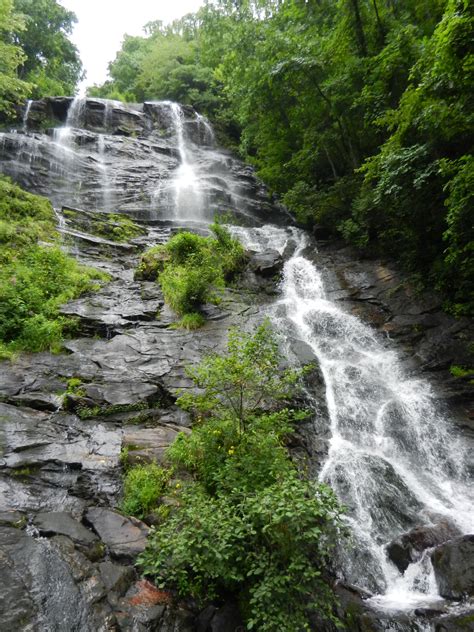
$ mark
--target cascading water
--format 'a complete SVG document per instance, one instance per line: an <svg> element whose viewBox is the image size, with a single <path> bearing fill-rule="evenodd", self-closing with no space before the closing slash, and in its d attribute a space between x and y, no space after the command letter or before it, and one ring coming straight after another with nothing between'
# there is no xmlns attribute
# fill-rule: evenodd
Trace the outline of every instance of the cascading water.
<svg viewBox="0 0 474 632"><path fill-rule="evenodd" d="M345 578L355 584L381 595L374 600L380 605L402 609L439 598L429 559L425 556L402 575L386 557L385 546L395 537L415 526L447 518L467 533L472 527L472 509L474 498L466 483L465 463L462 445L452 438L447 422L437 411L429 384L407 376L395 352L381 341L372 330L355 317L344 312L326 297L321 274L310 261L301 255L305 240L285 266L283 292L288 319L293 323L299 335L314 351L325 379L332 438L327 459L319 477L330 484L348 508L347 520L353 533L353 546L341 553Z"/></svg>
<svg viewBox="0 0 474 632"><path fill-rule="evenodd" d="M180 104L164 101L156 104L168 109L175 133L180 162L170 182L165 187L160 184L155 193L155 199L158 205L165 195L168 199L168 203L173 209L175 219L194 221L202 221L206 219L207 213L207 199L200 179L192 159L192 147L186 136L184 125L184 113ZM200 125L204 119L201 117L202 121L198 119Z"/></svg>
<svg viewBox="0 0 474 632"><path fill-rule="evenodd" d="M347 521L352 534L352 542L340 554L339 564L345 580L375 594L371 601L373 605L386 611L411 610L440 600L428 552L401 574L387 557L386 546L395 537L415 526L432 524L442 519L448 519L466 533L472 532L474 496L467 484L465 451L460 441L455 440L448 421L438 412L430 386L424 381L408 376L392 347L359 319L346 313L327 297L321 272L303 255L307 242L307 237L296 229L289 231L265 226L257 229L232 228L232 232L249 248L256 250L275 249L282 253L291 241L297 242L293 256L285 264L282 286L283 297L274 310L273 317L283 336L295 336L310 346L316 357L324 377L331 430L329 453L320 473L320 479L331 485L347 508Z"/></svg>
<svg viewBox="0 0 474 632"><path fill-rule="evenodd" d="M32 100L28 100L24 111L22 122L22 127L23 131L26 131L28 127L28 120L31 108L32 102Z"/></svg>
<svg viewBox="0 0 474 632"><path fill-rule="evenodd" d="M54 129L53 138L58 145L65 148L69 148L71 141L72 129L81 125L85 109L86 99L81 97L75 97L72 101L68 109L65 124L64 126ZM66 152L65 155L71 155L71 153Z"/></svg>

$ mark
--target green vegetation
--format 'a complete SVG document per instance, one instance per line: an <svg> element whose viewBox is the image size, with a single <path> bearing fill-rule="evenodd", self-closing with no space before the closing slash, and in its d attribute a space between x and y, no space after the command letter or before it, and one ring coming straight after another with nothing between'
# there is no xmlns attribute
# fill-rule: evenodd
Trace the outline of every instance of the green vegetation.
<svg viewBox="0 0 474 632"><path fill-rule="evenodd" d="M14 116L15 106L21 104L27 97L39 98L43 96L73 94L78 81L82 78L82 66L76 48L69 39L73 24L76 20L75 15L63 7L55 0L0 0L0 114L7 118Z"/></svg>
<svg viewBox="0 0 474 632"><path fill-rule="evenodd" d="M474 251L472 134L474 103L474 83L472 43L474 12L470 0L320 0L316 2L269 0L216 0L169 26L150 23L146 37L128 37L110 68L112 80L95 92L130 99L172 98L193 105L210 116L231 144L238 145L243 156L256 165L260 175L305 225L321 225L326 232L341 236L367 254L394 257L419 285L439 290L445 297L447 308L457 315L467 314L474 307L474 281L472 257Z"/></svg>
<svg viewBox="0 0 474 632"><path fill-rule="evenodd" d="M144 234L144 229L124 214L116 213L94 212L65 208L63 210L64 216L76 227L84 231L119 243L124 242Z"/></svg>
<svg viewBox="0 0 474 632"><path fill-rule="evenodd" d="M83 382L81 378L75 377L71 377L73 378L68 379L66 393L80 397L85 396L85 391L83 387Z"/></svg>
<svg viewBox="0 0 474 632"><path fill-rule="evenodd" d="M111 240L119 242L125 242L130 240L143 234L145 232L141 227L128 217L122 214L110 213L105 216L102 220L94 223L94 229L98 235L102 236Z"/></svg>
<svg viewBox="0 0 474 632"><path fill-rule="evenodd" d="M238 241L232 238L229 232L222 226L216 223L211 226L214 236L205 237L189 232L180 232L173 236L167 244L155 246L143 254L136 273L136 278L149 279L159 279L165 300L182 319L179 323L183 328L196 329L204 323L203 317L197 312L202 304L216 299L216 290L225 286L226 281L230 280L242 267L245 260L244 249Z"/></svg>
<svg viewBox="0 0 474 632"><path fill-rule="evenodd" d="M32 85L32 98L39 98L52 95L69 95L74 93L77 84L82 77L82 66L77 49L69 38L72 32L76 17L74 13L68 10L55 0L13 0L14 10L22 17L24 28L14 31L14 39L23 51L25 57L18 70L19 77Z"/></svg>
<svg viewBox="0 0 474 632"><path fill-rule="evenodd" d="M17 73L18 69L25 59L25 54L19 45L15 42L12 36L13 32L20 32L24 27L24 22L13 10L13 0L0 0L0 111L0 115L12 115L14 112L14 105L21 102L30 94L31 88L30 84L20 79Z"/></svg>
<svg viewBox="0 0 474 632"><path fill-rule="evenodd" d="M450 369L449 369L452 376L456 378L466 378L472 376L474 376L474 370L473 368L465 367L457 365L451 365Z"/></svg>
<svg viewBox="0 0 474 632"><path fill-rule="evenodd" d="M177 475L183 478L175 484L173 502L161 516L161 522L151 533L147 549L139 561L145 575L154 579L160 586L177 590L181 596L191 596L201 601L223 598L230 592L238 596L247 627L265 632L298 632L309 627L308 618L312 610L331 620L334 600L327 573L331 552L341 532L338 503L332 491L326 486L303 479L290 458L284 444L295 423L307 414L289 408L289 401L298 392L301 376L299 371L281 368L281 356L269 325L265 322L252 336L236 330L230 332L227 354L208 357L198 366L188 371L199 390L181 396L177 403L194 414L195 425L190 435L180 435L169 450L168 456Z"/></svg>
<svg viewBox="0 0 474 632"><path fill-rule="evenodd" d="M132 466L125 473L123 489L123 499L121 505L122 512L141 518L146 517L153 509L157 507L159 499L164 493L171 475L171 471L160 467L155 463Z"/></svg>
<svg viewBox="0 0 474 632"><path fill-rule="evenodd" d="M91 407L83 406L79 406L76 410L77 415L83 420L92 419L98 417L104 417L126 412L138 412L147 410L149 406L147 402L142 401L131 404L118 404L102 406L98 405Z"/></svg>
<svg viewBox="0 0 474 632"><path fill-rule="evenodd" d="M0 358L8 358L18 351L59 350L63 336L74 326L74 321L59 314L60 305L86 292L100 287L97 282L109 278L103 273L77 265L76 261L64 253L58 246L54 213L50 203L44 198L27 193L4 177L0 178Z"/></svg>

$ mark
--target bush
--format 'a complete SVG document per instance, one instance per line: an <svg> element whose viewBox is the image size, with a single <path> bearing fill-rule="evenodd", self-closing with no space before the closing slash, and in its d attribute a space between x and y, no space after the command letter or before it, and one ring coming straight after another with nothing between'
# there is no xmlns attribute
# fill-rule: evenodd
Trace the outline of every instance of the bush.
<svg viewBox="0 0 474 632"><path fill-rule="evenodd" d="M173 236L166 244L153 247L142 255L135 277L141 279L159 279L165 300L177 314L183 317L179 324L187 329L194 329L203 324L205 320L197 313L202 304L216 299L215 291L225 285L225 281L231 278L241 269L245 261L244 250L240 243L231 237L230 233L221 225L215 223L211 227L216 237L205 237L189 232L181 232Z"/></svg>
<svg viewBox="0 0 474 632"><path fill-rule="evenodd" d="M227 355L208 357L196 368L189 371L199 391L181 396L177 403L194 413L195 423L192 434L179 436L167 453L176 472L184 474L181 491L176 492L176 505L162 523L151 532L146 550L139 560L144 573L157 581L161 587L176 589L181 596L191 596L200 601L223 598L230 592L238 595L248 630L295 632L308 629L310 611L317 611L320 616L333 619L332 609L334 601L327 574L331 552L341 532L338 503L332 491L323 484L302 480L283 443L295 424L306 413L288 409L288 400L298 391L302 371L281 370L281 356L269 326L266 322L252 336L235 330L230 334Z"/></svg>
<svg viewBox="0 0 474 632"><path fill-rule="evenodd" d="M133 516L140 518L144 517L157 507L158 502L165 490L169 480L171 471L158 466L155 462L149 464L139 465L132 467L126 472L124 480L124 494L121 506L122 511Z"/></svg>
<svg viewBox="0 0 474 632"><path fill-rule="evenodd" d="M170 265L159 275L159 279L165 300L176 313L181 316L191 313L195 313L198 308L210 298L210 294L211 286L216 279L216 275L213 269L209 267L197 267L181 265Z"/></svg>

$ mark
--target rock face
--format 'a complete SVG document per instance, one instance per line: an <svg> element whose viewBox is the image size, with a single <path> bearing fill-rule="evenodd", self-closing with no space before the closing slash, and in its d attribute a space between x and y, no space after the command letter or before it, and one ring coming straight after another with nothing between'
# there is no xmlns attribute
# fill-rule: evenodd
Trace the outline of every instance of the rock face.
<svg viewBox="0 0 474 632"><path fill-rule="evenodd" d="M456 538L437 547L433 552L431 557L439 590L441 595L449 599L460 599L474 596L474 535L469 535Z"/></svg>
<svg viewBox="0 0 474 632"><path fill-rule="evenodd" d="M422 552L427 549L443 543L459 535L460 531L456 526L445 520L434 526L420 526L397 538L391 542L387 548L387 552L389 557L395 564L402 573L408 568L409 564L420 559Z"/></svg>
<svg viewBox="0 0 474 632"><path fill-rule="evenodd" d="M81 209L113 211L118 208L136 219L154 221L176 217L175 198L163 183L171 179L181 163L180 137L184 136L187 143L192 144L195 178L200 181L199 189L188 192L194 197L205 191L202 201L202 219L210 220L215 212L238 214L241 220L253 224L260 221L289 222L289 216L271 202L264 186L255 176L253 170L239 161L228 152L215 150L212 130L206 120L188 106L176 107L168 102L131 105L99 99L74 99L61 97L32 102L25 129L0 134L0 166L3 172L11 176L27 189L50 197L57 208L63 205Z"/></svg>

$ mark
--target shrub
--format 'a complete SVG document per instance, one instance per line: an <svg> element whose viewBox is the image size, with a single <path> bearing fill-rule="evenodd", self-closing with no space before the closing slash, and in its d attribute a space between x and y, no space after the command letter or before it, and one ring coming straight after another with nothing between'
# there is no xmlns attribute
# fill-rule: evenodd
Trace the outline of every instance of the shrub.
<svg viewBox="0 0 474 632"><path fill-rule="evenodd" d="M210 291L211 285L215 280L215 272L209 267L196 267L181 265L170 265L159 275L159 279L165 300L176 313L181 316L190 313L195 313L197 308L207 301L210 296Z"/></svg>
<svg viewBox="0 0 474 632"><path fill-rule="evenodd" d="M196 312L192 312L184 315L181 319L177 324L178 327L189 330L190 331L198 329L204 325L205 321L204 317L200 314Z"/></svg>
<svg viewBox="0 0 474 632"><path fill-rule="evenodd" d="M149 249L141 255L139 264L135 272L135 279L156 281L159 273L163 271L166 262L170 260L170 256L167 251L165 246L160 244Z"/></svg>
<svg viewBox="0 0 474 632"><path fill-rule="evenodd" d="M199 307L204 303L218 300L214 290L224 287L226 281L241 269L245 261L244 249L238 241L232 238L229 232L221 225L214 223L211 227L216 237L206 237L185 231L176 234L164 245L155 246L143 254L135 274L135 278L152 280L158 278L162 288L165 300L179 316L183 317L179 324L185 328L194 329L203 324L204 320L198 313Z"/></svg>
<svg viewBox="0 0 474 632"><path fill-rule="evenodd" d="M179 397L178 404L194 413L195 424L191 435L180 435L167 453L176 471L185 475L176 505L149 537L148 548L138 560L145 574L155 579L161 587L175 588L181 596L191 596L200 601L223 598L230 592L237 594L248 630L294 632L308 629L310 611L317 611L320 616L334 620L332 612L334 598L328 582L327 570L333 548L341 532L340 508L332 491L326 485L302 480L283 443L296 421L306 414L288 408L288 401L298 390L302 371L281 370L281 357L269 325L265 322L252 336L235 330L230 333L227 354L210 356L189 372L199 390Z"/></svg>
<svg viewBox="0 0 474 632"><path fill-rule="evenodd" d="M171 472L154 463L133 466L126 472L124 480L124 494L121 506L122 511L139 518L143 518L153 510L157 505L167 486Z"/></svg>

